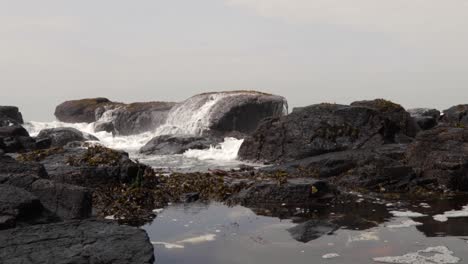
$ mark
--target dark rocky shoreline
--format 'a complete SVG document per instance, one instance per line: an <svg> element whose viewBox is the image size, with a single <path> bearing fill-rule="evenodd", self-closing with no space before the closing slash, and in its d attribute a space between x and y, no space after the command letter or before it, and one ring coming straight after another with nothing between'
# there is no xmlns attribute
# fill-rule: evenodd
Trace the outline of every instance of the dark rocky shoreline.
<svg viewBox="0 0 468 264"><path fill-rule="evenodd" d="M455 106L442 112L431 109L406 110L399 105L382 99L356 102L349 105L321 104L295 109L288 115L279 113L279 97L260 94L240 96L229 104L222 102L211 127L213 132L200 135L164 136L153 139L140 152L158 154L179 154L188 149L205 149L227 135L246 138L239 152L240 159L271 164L261 169L246 167L230 171L217 170L204 173L174 173L167 175L129 158L127 153L110 149L99 145L98 139L71 128L47 129L34 138L22 127L23 118L17 107L0 106L0 263L150 263L154 261L153 249L145 232L127 225L140 226L152 220L157 215L152 210L165 206L168 202L219 201L232 205L238 204L260 211L281 216L288 207L321 208L334 203L338 204L357 194L388 199L448 196L468 192L468 105ZM120 104L101 98L64 102L56 108L57 119L72 122L96 122L107 111L117 110L109 124L95 123L96 127L122 135L145 132L162 124L171 109L178 106L174 103ZM108 221L103 218L112 216L118 221ZM318 223L308 222L305 228Z"/></svg>

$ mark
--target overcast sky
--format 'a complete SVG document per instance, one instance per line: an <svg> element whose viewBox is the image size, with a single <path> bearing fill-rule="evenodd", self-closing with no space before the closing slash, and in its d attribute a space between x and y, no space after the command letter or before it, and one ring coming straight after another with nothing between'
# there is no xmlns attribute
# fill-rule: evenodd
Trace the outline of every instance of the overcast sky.
<svg viewBox="0 0 468 264"><path fill-rule="evenodd" d="M328 102L347 103L357 99L388 98L407 107L435 107L441 109L460 103L468 103L468 0L169 0L84 0L76 1L54 0L0 0L0 105L18 105L26 120L52 120L55 106L65 100L101 96L118 101L180 101L199 92L241 89L252 89L286 96L291 106L302 106L324 101Z"/></svg>

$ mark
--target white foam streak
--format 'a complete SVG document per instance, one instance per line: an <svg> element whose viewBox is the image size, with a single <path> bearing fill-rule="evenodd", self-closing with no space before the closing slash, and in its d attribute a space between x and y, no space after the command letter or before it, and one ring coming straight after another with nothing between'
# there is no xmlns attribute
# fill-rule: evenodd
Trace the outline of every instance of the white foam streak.
<svg viewBox="0 0 468 264"><path fill-rule="evenodd" d="M186 151L183 155L189 158L195 158L201 160L223 160L228 161L237 159L239 150L244 140L242 138L241 140L233 138L225 138L224 142L220 143L218 146L212 146L208 149L204 150L190 150Z"/></svg>

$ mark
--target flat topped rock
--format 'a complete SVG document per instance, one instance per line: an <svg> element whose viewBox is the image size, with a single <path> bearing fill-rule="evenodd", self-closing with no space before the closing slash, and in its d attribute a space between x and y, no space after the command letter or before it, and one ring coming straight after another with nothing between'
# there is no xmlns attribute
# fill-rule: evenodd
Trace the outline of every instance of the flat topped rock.
<svg viewBox="0 0 468 264"><path fill-rule="evenodd" d="M138 228L120 225L114 222L90 220L84 221L72 221L53 224L33 226L0 231L0 264L36 264L49 263L114 264L125 264L130 263L149 264L154 262L154 250L145 231Z"/></svg>
<svg viewBox="0 0 468 264"><path fill-rule="evenodd" d="M61 147L71 142L77 142L75 141L81 142L91 140L98 141L98 139L92 135L82 132L74 128L68 127L62 127L58 128L54 128L41 130L37 137L38 139L42 139L49 138L51 141L51 147Z"/></svg>

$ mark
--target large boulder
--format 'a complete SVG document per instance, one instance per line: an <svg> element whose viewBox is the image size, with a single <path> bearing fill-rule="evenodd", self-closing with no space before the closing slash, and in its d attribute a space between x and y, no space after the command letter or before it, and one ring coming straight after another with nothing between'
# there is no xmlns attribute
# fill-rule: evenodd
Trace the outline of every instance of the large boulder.
<svg viewBox="0 0 468 264"><path fill-rule="evenodd" d="M23 118L21 113L20 113L18 108L14 106L0 106L0 127L3 126L19 125L23 124Z"/></svg>
<svg viewBox="0 0 468 264"><path fill-rule="evenodd" d="M467 126L468 124L468 104L463 104L455 106L454 106L450 108L443 111L443 116L441 121L445 123L447 123L454 126Z"/></svg>
<svg viewBox="0 0 468 264"><path fill-rule="evenodd" d="M96 109L109 105L112 105L112 103L109 99L105 98L93 98L89 99L86 99L67 101L63 103L56 107L55 111L55 115L58 120L63 122L72 123L90 123L96 121Z"/></svg>
<svg viewBox="0 0 468 264"><path fill-rule="evenodd" d="M178 134L224 136L233 132L237 132L245 134L252 133L257 127L261 120L268 117L275 117L282 116L287 110L287 103L284 97L252 91L233 91L231 92L219 92L207 93L196 95L175 106L169 113L166 123L159 130L159 134Z"/></svg>
<svg viewBox="0 0 468 264"><path fill-rule="evenodd" d="M406 141L416 133L413 129L409 115L391 102L386 102L393 107L378 109L377 107L363 106L359 102L352 106L333 104L319 104L299 109L286 116L279 118L270 118L263 121L259 127L251 137L246 138L239 151L239 158L246 160L277 162L291 161L325 153L352 149L371 148L385 144ZM399 116L404 119L400 121ZM396 109L394 113L392 109Z"/></svg>
<svg viewBox="0 0 468 264"><path fill-rule="evenodd" d="M54 128L41 130L37 136L37 139L50 139L50 147L62 147L66 145L71 142L82 142L91 140L98 141L98 139L92 135L82 132L74 128L66 127L62 127L58 128Z"/></svg>
<svg viewBox="0 0 468 264"><path fill-rule="evenodd" d="M410 113L411 117L413 117L419 126L422 130L427 130L432 128L436 126L437 125L441 115L440 111L436 109L424 108L417 108L413 109L409 109L408 112Z"/></svg>
<svg viewBox="0 0 468 264"><path fill-rule="evenodd" d="M361 188L372 191L380 192L384 191L389 192L408 192L416 187L428 184L430 182L420 182L413 168L405 163L405 154L407 149L407 145L401 144L388 144L379 147L350 150L328 153L289 162L280 165L263 168L262 172L269 174L281 171L296 177L308 177L320 179L326 179L337 186L353 190Z"/></svg>
<svg viewBox="0 0 468 264"><path fill-rule="evenodd" d="M215 138L204 137L185 135L162 135L164 136L159 136L152 139L140 149L140 153L150 155L169 155L182 154L190 149L207 149L219 143L222 140Z"/></svg>
<svg viewBox="0 0 468 264"><path fill-rule="evenodd" d="M112 132L121 135L128 135L137 134L153 130L165 123L169 110L176 104L169 102L147 102L143 103L134 103L126 105L122 104L112 110L105 110L105 108L101 108L97 110L97 113L102 113L97 121L95 125L95 131L101 131Z"/></svg>
<svg viewBox="0 0 468 264"><path fill-rule="evenodd" d="M67 263L122 264L131 263L152 264L154 260L154 250L145 231L138 228L120 225L113 222L87 220L85 221L73 221L5 230L0 232L0 263L7 264L22 263L26 264Z"/></svg>
<svg viewBox="0 0 468 264"><path fill-rule="evenodd" d="M455 127L441 126L422 132L416 137L415 142L411 144L406 154L407 163L417 169L421 178L431 180L442 189L448 188L453 190L468 191L468 127Z"/></svg>
<svg viewBox="0 0 468 264"><path fill-rule="evenodd" d="M165 122L168 113L175 103L167 102L147 102L127 104L117 102L113 102L105 98L93 98L86 99L67 101L56 107L55 116L59 121L71 123L91 123L96 122L95 127L95 131L104 131L122 135L126 135L137 134L153 130Z"/></svg>

